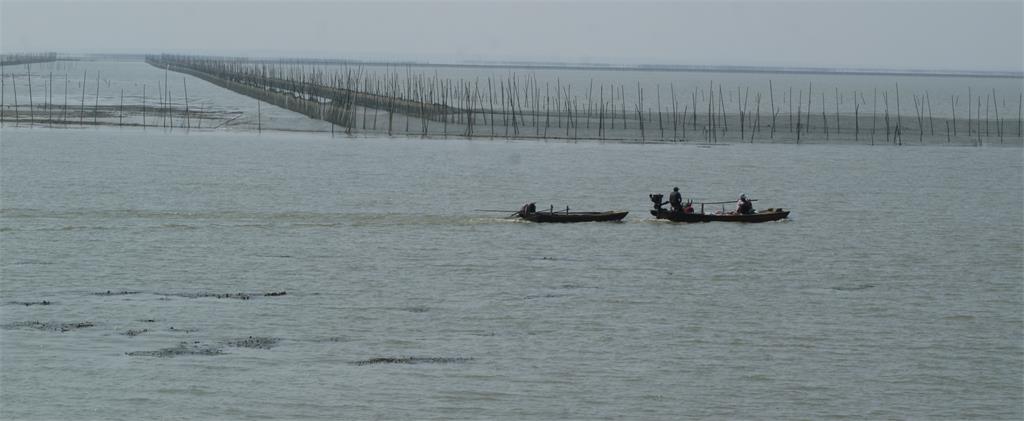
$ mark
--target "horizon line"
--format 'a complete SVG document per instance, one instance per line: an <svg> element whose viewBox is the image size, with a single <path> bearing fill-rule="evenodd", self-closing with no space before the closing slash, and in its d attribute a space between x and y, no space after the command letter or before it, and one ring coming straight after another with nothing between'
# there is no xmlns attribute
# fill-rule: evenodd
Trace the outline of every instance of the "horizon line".
<svg viewBox="0 0 1024 421"><path fill-rule="evenodd" d="M647 63L635 64L563 62L536 60L476 60L454 61L404 60L327 58L277 56L193 54L166 54L171 55L217 58L252 61L268 61L315 64L351 64L377 66L492 68L551 69L613 71L715 72L728 73L774 73L897 76L966 77L1009 78L1024 78L1024 70L1017 71L1003 70L967 70L945 69L937 70L906 68L899 69L834 67L734 65L696 65ZM136 53L82 53L80 54L58 54L58 59L79 57L100 58L106 57L117 58L136 58L141 59L154 54Z"/></svg>

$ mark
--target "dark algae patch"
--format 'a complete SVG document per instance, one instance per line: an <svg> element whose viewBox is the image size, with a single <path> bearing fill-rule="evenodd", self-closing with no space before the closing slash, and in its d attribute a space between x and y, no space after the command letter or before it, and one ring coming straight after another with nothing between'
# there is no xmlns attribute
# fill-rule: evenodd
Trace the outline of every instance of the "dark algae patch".
<svg viewBox="0 0 1024 421"><path fill-rule="evenodd" d="M93 327L96 325L91 322L70 322L72 323L59 322L23 321L25 322L16 322L3 325L3 329L21 329L25 328L48 331L53 331L66 332L79 329Z"/></svg>
<svg viewBox="0 0 1024 421"><path fill-rule="evenodd" d="M249 300L256 297L278 297L287 295L287 291L281 291L279 292L253 293L240 292L232 293L210 293L206 292L192 293L159 293L158 295L188 298L209 298L226 299Z"/></svg>
<svg viewBox="0 0 1024 421"><path fill-rule="evenodd" d="M28 302L22 301L13 301L9 302L9 304L16 305L21 305L28 306L39 305L46 306L54 304L54 302L46 300L41 300L43 301Z"/></svg>
<svg viewBox="0 0 1024 421"><path fill-rule="evenodd" d="M184 356L211 356L222 355L223 351L218 347L203 344L198 341L192 342L180 342L177 346L173 347L150 351L141 351L127 352L126 355L131 356L158 357L165 358Z"/></svg>
<svg viewBox="0 0 1024 421"><path fill-rule="evenodd" d="M126 295L130 295L139 294L139 291L129 291L125 290L119 291L114 291L108 290L105 292L94 293L94 295L101 296L105 296Z"/></svg>
<svg viewBox="0 0 1024 421"><path fill-rule="evenodd" d="M279 338L265 337L259 337L249 336L248 338L235 340L227 342L227 346L241 348L264 349L269 349L275 346L280 340Z"/></svg>
<svg viewBox="0 0 1024 421"><path fill-rule="evenodd" d="M474 360L470 357L378 357L364 360L355 361L351 363L358 366L382 364L442 364L465 363Z"/></svg>

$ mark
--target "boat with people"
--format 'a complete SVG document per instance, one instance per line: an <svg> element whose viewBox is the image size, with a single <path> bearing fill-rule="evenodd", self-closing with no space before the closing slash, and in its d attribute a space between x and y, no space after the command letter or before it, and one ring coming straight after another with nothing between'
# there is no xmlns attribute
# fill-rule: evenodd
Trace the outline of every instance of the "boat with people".
<svg viewBox="0 0 1024 421"><path fill-rule="evenodd" d="M563 210L554 210L553 206L547 210L537 211L535 203L528 203L512 215L529 221L541 223L565 223L588 222L599 222L620 221L630 212L626 211L608 211L590 212L572 211L567 207Z"/></svg>
<svg viewBox="0 0 1024 421"><path fill-rule="evenodd" d="M770 208L759 211L753 209L752 203L757 199L747 199L745 194L741 196L738 202L727 201L705 202L697 202L701 206L699 211L694 210L692 201L684 204L673 204L673 209L665 209L661 206L669 202L662 202L663 194L650 194L649 196L655 207L649 212L657 219L663 219L678 222L712 222L716 221L756 223L774 221L788 218L790 211L780 208ZM705 205L723 205L723 209L717 212L705 213ZM737 209L733 211L724 211L724 204L737 203Z"/></svg>

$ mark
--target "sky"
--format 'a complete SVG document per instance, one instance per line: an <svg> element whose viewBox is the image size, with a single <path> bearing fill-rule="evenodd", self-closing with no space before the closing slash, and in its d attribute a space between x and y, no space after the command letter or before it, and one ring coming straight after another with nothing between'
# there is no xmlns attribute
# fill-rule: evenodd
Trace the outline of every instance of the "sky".
<svg viewBox="0 0 1024 421"><path fill-rule="evenodd" d="M443 62L492 61L520 61L607 64L718 65L916 70L1023 71L1024 59L1024 1L907 1L774 0L664 1L362 1L162 1L158 0L100 1L0 0L0 53L55 51L59 53L179 53L260 57L271 56Z"/></svg>

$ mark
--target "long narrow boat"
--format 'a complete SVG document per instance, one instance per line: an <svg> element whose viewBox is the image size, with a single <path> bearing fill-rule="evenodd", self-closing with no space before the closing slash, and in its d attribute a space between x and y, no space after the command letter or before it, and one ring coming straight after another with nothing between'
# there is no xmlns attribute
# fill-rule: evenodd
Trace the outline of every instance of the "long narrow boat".
<svg viewBox="0 0 1024 421"><path fill-rule="evenodd" d="M621 221L628 213L628 211L581 212L571 212L568 207L563 211L556 211L552 208L546 211L537 211L535 204L531 202L523 206L512 215L529 221L541 223L564 223L587 222L598 222Z"/></svg>
<svg viewBox="0 0 1024 421"><path fill-rule="evenodd" d="M764 212L760 212L748 214L722 213L715 214L697 213L689 213L689 214L662 209L650 211L653 216L658 219L665 219L677 222L711 222L715 221L756 223L774 221L787 218L790 212L782 209L769 209Z"/></svg>
<svg viewBox="0 0 1024 421"><path fill-rule="evenodd" d="M628 211L583 212L551 211L546 211L524 212L520 211L514 215L533 222L544 223L564 223L587 222L597 222L620 221L628 214Z"/></svg>

